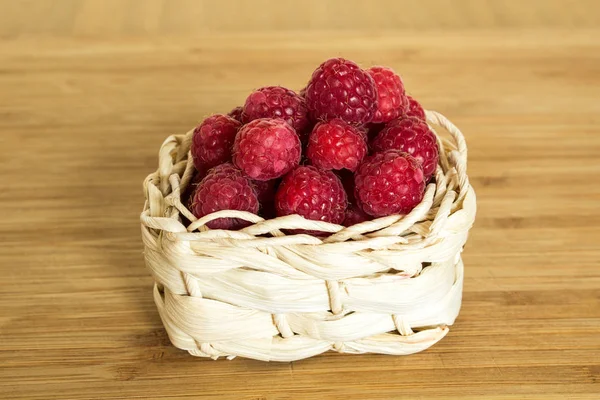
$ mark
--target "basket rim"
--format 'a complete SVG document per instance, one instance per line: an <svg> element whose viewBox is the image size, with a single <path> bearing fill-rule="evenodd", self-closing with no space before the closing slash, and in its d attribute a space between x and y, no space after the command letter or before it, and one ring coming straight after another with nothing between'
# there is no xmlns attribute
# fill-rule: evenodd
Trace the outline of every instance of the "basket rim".
<svg viewBox="0 0 600 400"><path fill-rule="evenodd" d="M434 182L428 184L422 201L407 215L398 214L377 218L347 227L326 222L309 220L297 214L267 219L246 211L230 210L221 210L197 219L181 201L181 197L190 183L194 173L193 162L189 151L193 130L188 131L185 135L171 135L164 141L159 152L159 169L148 175L144 181L144 189L146 200L140 219L142 227L164 231L169 239L176 240L202 241L226 238L245 241L251 246L288 245L323 245L346 242L360 243L366 248L373 246L378 247L394 245L403 246L415 241L419 236L424 240L438 236L446 225L452 231L469 230L475 220L476 208L475 193L469 182L467 174L467 146L462 132L442 114L434 111L426 110L427 123L436 136L441 151ZM248 227L235 231L207 228L206 223L222 217L239 218L252 223ZM285 230L303 230L327 232L330 236L320 237L304 234L291 234ZM440 126L450 133L452 141L440 136L433 125ZM186 227L182 222L182 216L191 222ZM463 214L460 218L452 218L458 213ZM272 237L261 237L267 233Z"/></svg>

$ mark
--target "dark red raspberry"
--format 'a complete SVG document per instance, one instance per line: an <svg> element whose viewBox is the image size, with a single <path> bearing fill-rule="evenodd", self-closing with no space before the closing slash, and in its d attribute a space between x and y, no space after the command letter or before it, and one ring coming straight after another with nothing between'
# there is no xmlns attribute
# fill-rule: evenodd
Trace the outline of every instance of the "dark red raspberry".
<svg viewBox="0 0 600 400"><path fill-rule="evenodd" d="M355 175L355 195L359 205L363 211L374 217L381 217L396 214L405 214L410 212L423 198L425 186L424 178L420 163L413 157L406 153L396 150L388 150L369 157L362 163Z"/></svg>
<svg viewBox="0 0 600 400"><path fill-rule="evenodd" d="M324 62L314 71L306 89L306 102L313 119L326 121L335 118L340 118L351 124L358 125L370 122L377 108L377 93L375 83L372 77L353 62L342 58L333 58Z"/></svg>
<svg viewBox="0 0 600 400"><path fill-rule="evenodd" d="M347 195L348 201L352 203L355 202L354 195L354 173L348 170L344 170L334 171L342 183Z"/></svg>
<svg viewBox="0 0 600 400"><path fill-rule="evenodd" d="M238 131L241 126L240 122L228 116L220 114L217 114L205 119L194 131L191 146L191 152L195 166L198 171L205 171L215 166L231 160L231 147Z"/></svg>
<svg viewBox="0 0 600 400"><path fill-rule="evenodd" d="M349 226L372 219L372 217L368 215L356 204L355 191L354 174L350 171L346 170L336 171L337 175L340 179L346 192L349 204L346 210L345 217L343 224L345 226Z"/></svg>
<svg viewBox="0 0 600 400"><path fill-rule="evenodd" d="M346 123L340 119L334 119L327 122L321 122L316 125L310 135L306 154L311 164L319 168L328 170L332 169L336 170L347 169L351 171L355 170L368 152L364 134L356 128Z"/></svg>
<svg viewBox="0 0 600 400"><path fill-rule="evenodd" d="M301 146L299 138L292 127L284 121L279 119L268 119L264 118L252 121L241 128L235 139L233 147L233 163L252 179L264 181L280 177L284 175L299 164L301 153Z"/></svg>
<svg viewBox="0 0 600 400"><path fill-rule="evenodd" d="M370 140L374 139L377 135L385 126L385 124L377 124L374 123L366 125L367 136L368 140Z"/></svg>
<svg viewBox="0 0 600 400"><path fill-rule="evenodd" d="M404 114L404 116L409 117L415 117L424 121L426 121L426 118L424 110L420 103L410 96L407 95L408 102L408 106Z"/></svg>
<svg viewBox="0 0 600 400"><path fill-rule="evenodd" d="M202 180L206 175L206 171L196 171L193 177L190 182L186 188L185 192L181 196L181 201L190 211L192 208L193 194L198 186Z"/></svg>
<svg viewBox="0 0 600 400"><path fill-rule="evenodd" d="M400 150L410 154L421 163L426 182L434 175L438 162L438 147L435 135L424 121L416 118L401 118L388 123L384 129L380 132L374 140L371 145L372 150L376 152L392 149Z"/></svg>
<svg viewBox="0 0 600 400"><path fill-rule="evenodd" d="M279 118L284 120L293 127L296 132L300 133L304 131L309 123L307 106L304 99L291 90L278 86L270 86L261 88L251 93L247 98L243 109L242 118L243 122L246 123L261 118Z"/></svg>
<svg viewBox="0 0 600 400"><path fill-rule="evenodd" d="M257 195L258 200L261 204L266 202L273 201L275 193L275 187L278 180L260 181L256 180L252 180L251 183L254 188Z"/></svg>
<svg viewBox="0 0 600 400"><path fill-rule="evenodd" d="M272 219L277 217L276 213L274 200L270 202L263 204L261 204L261 207L259 211L259 215L265 219Z"/></svg>
<svg viewBox="0 0 600 400"><path fill-rule="evenodd" d="M235 210L248 211L252 213L258 213L259 205L255 191L250 182L242 173L239 169L235 168L231 163L225 163L210 170L206 176L197 187L194 193L192 203L191 210L194 215L199 218L217 211L224 210ZM248 225L248 222L237 218L219 218L208 223L207 226L212 229L238 229Z"/></svg>
<svg viewBox="0 0 600 400"><path fill-rule="evenodd" d="M265 181L260 181L252 180L251 183L253 186L257 195L258 200L260 204L259 215L266 219L274 218L276 216L274 204L276 188L279 182L278 178L273 180Z"/></svg>
<svg viewBox="0 0 600 400"><path fill-rule="evenodd" d="M378 106L373 118L372 122L377 123L386 123L398 117L404 113L408 106L408 100L406 96L404 85L400 77L390 68L379 66L375 66L365 70L374 80L376 85L378 96Z"/></svg>
<svg viewBox="0 0 600 400"><path fill-rule="evenodd" d="M344 220L347 198L345 191L338 177L331 171L320 170L312 166L300 166L285 176L277 191L275 202L277 215L282 216L294 214L298 214L308 219L339 224Z"/></svg>
<svg viewBox="0 0 600 400"><path fill-rule="evenodd" d="M345 218L342 224L347 227L366 221L372 220L372 217L366 214L361 208L354 204L349 204L346 210L345 214Z"/></svg>
<svg viewBox="0 0 600 400"><path fill-rule="evenodd" d="M228 115L229 116L240 122L242 122L242 117L243 107L239 106L237 107L236 107L229 112Z"/></svg>
<svg viewBox="0 0 600 400"><path fill-rule="evenodd" d="M308 143L309 137L314 127L314 124L310 123L303 131L297 133L300 139L300 140L304 150L305 149Z"/></svg>

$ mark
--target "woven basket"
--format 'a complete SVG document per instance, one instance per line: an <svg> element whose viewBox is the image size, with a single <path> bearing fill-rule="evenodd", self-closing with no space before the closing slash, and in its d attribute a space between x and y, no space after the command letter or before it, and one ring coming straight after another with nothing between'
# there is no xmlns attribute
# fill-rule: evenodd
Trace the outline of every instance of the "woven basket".
<svg viewBox="0 0 600 400"><path fill-rule="evenodd" d="M192 179L193 167L189 151L192 132L168 137L160 149L158 170L144 181L146 200L141 218L145 260L155 280L154 299L171 343L193 355L213 358L238 356L268 361L291 361L306 358L331 350L344 353L376 353L402 355L418 352L428 348L445 336L459 313L463 282L463 265L460 255L475 217L476 199L466 174L467 148L461 132L441 114L427 110L427 123L445 128L450 134L448 138L437 135L440 148L440 159L434 182L428 185L423 200L410 214L389 216L347 227L308 220L296 215L267 220L248 212L221 211L196 219L181 201L181 196ZM251 221L251 225L239 231L209 230L205 223L220 217L233 217ZM285 235L284 229L301 229L331 232L325 239L303 234Z"/></svg>

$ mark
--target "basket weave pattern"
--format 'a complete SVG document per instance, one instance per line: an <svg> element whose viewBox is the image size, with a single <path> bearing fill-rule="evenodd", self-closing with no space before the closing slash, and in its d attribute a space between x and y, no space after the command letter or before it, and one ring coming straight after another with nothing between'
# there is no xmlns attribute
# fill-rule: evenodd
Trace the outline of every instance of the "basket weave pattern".
<svg viewBox="0 0 600 400"><path fill-rule="evenodd" d="M181 201L181 195L192 179L193 167L189 151L192 132L168 137L159 150L159 169L145 179L144 186L146 201L141 217L145 261L155 280L154 299L171 343L193 355L213 358L238 356L268 361L290 361L309 357L331 350L347 353L411 354L428 348L446 335L458 314L462 296L463 266L460 255L475 217L476 201L466 173L467 147L461 132L441 114L427 110L427 123L445 128L450 134L449 138L438 137L440 159L434 182L428 185L423 201L407 216L394 215L348 227L305 219L296 215L266 220L249 212L221 211L196 219ZM239 231L209 230L205 223L220 217L234 217L251 221L251 225ZM327 238L319 238L305 234L287 235L282 230L298 229L331 232Z"/></svg>

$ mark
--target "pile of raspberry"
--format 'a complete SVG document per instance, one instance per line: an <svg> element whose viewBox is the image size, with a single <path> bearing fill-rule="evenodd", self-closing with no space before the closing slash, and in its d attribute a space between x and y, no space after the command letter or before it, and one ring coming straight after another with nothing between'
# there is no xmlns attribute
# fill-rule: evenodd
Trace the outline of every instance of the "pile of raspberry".
<svg viewBox="0 0 600 400"><path fill-rule="evenodd" d="M422 201L426 183L433 178L438 164L438 144L435 136L426 123L424 110L418 102L406 94L402 79L390 68L378 66L362 69L354 62L341 58L332 58L321 64L313 73L306 87L299 92L278 86L263 87L252 92L241 107L236 107L227 115L219 114L208 117L194 130L191 151L196 172L187 204L197 218L222 210L237 210L255 213L267 218L298 214L308 219L349 226L376 218L397 214L407 214ZM206 224L211 229L239 229L249 224L239 218L218 218Z"/></svg>

